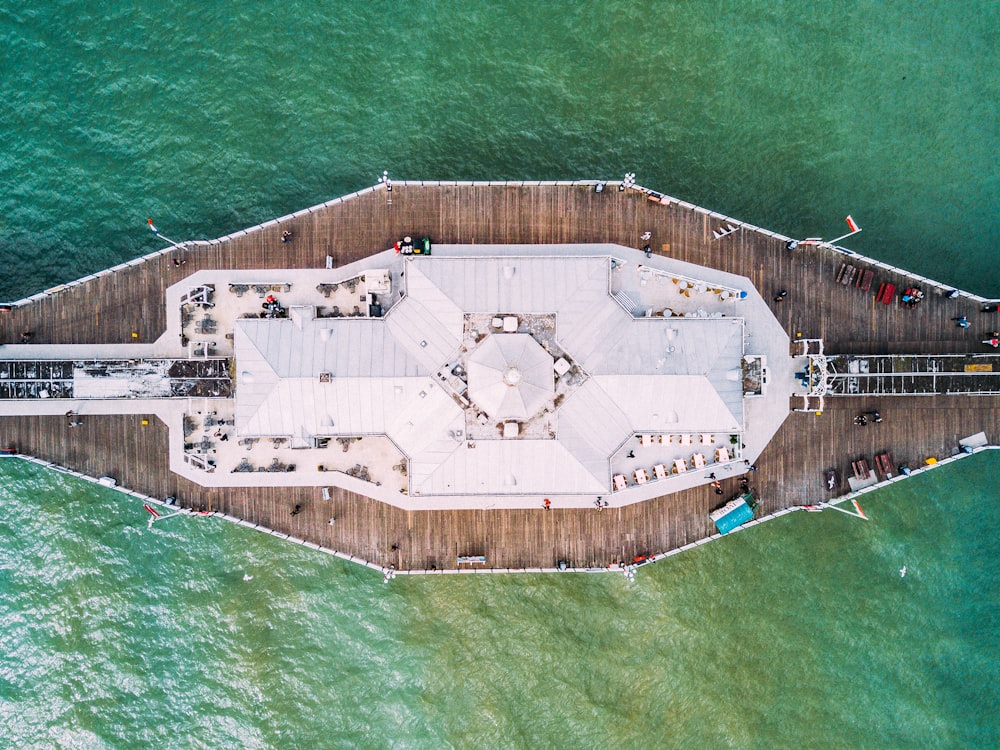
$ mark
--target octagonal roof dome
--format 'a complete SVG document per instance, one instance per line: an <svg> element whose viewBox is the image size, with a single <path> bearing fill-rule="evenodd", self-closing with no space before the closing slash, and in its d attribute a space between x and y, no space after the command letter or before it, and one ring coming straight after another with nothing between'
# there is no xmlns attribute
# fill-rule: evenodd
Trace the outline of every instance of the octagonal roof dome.
<svg viewBox="0 0 1000 750"><path fill-rule="evenodd" d="M527 419L535 415L551 401L554 391L553 358L529 334L499 333L488 336L467 358L466 366L470 398L493 419Z"/></svg>

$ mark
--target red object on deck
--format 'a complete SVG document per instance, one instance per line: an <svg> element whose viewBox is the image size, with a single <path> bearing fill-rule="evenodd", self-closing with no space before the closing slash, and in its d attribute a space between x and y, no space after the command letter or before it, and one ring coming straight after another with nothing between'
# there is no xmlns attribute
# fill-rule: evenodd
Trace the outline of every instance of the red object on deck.
<svg viewBox="0 0 1000 750"><path fill-rule="evenodd" d="M892 303L895 293L895 285L888 283L884 283L880 285L878 296L876 296L876 300L888 305Z"/></svg>
<svg viewBox="0 0 1000 750"><path fill-rule="evenodd" d="M895 468L893 462L892 453L886 452L875 456L875 460L878 471L887 477L891 477L895 472Z"/></svg>
<svg viewBox="0 0 1000 750"><path fill-rule="evenodd" d="M143 506L145 510L155 518L161 517L161 514L154 508L148 504L144 504Z"/></svg>
<svg viewBox="0 0 1000 750"><path fill-rule="evenodd" d="M871 285L873 280L874 272L870 270L865 270L862 275L858 277L857 287L866 292L870 291Z"/></svg>

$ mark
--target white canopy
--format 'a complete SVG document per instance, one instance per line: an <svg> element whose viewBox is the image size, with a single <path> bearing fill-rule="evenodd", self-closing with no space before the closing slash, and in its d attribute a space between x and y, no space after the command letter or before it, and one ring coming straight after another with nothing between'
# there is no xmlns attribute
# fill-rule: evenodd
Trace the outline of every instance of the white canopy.
<svg viewBox="0 0 1000 750"><path fill-rule="evenodd" d="M554 388L553 359L530 335L497 333L489 336L469 355L466 365L470 398L494 419L526 419L537 413L552 399Z"/></svg>

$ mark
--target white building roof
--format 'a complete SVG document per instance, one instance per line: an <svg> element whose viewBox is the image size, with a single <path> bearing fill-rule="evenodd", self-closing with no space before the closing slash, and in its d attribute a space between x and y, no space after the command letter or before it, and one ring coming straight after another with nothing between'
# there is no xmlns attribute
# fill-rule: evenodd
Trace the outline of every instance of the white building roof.
<svg viewBox="0 0 1000 750"><path fill-rule="evenodd" d="M303 435L372 434L385 432L385 414L416 394L413 379L427 375L427 369L417 362L379 320L337 319L302 320L243 319L238 321L233 335L236 366L236 421L239 434L259 436L298 436Z"/></svg>
<svg viewBox="0 0 1000 750"><path fill-rule="evenodd" d="M744 426L741 362L745 335L743 318L635 318L627 299L613 297L611 256L561 255L523 256L518 248L495 256L433 256L405 261L405 296L382 319L314 318L299 310L293 320L244 319L237 323L235 334L237 432L247 436L322 436L386 434L408 458L409 489L412 495L599 494L610 491L610 458L634 433L741 432ZM555 340L574 367L555 384L552 357L530 333L483 333L469 316L555 315ZM503 439L499 421L529 421L547 405L556 412L547 416L551 438L522 429L519 436ZM464 366L467 385L455 390L455 364Z"/></svg>

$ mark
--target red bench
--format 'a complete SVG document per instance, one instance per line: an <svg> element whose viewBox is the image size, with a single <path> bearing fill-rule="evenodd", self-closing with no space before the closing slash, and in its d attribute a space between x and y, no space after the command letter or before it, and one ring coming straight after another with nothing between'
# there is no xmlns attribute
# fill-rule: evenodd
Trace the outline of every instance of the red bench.
<svg viewBox="0 0 1000 750"><path fill-rule="evenodd" d="M876 301L882 302L887 305L891 304L895 295L895 285L888 283L882 283L879 288L879 292L876 296Z"/></svg>
<svg viewBox="0 0 1000 750"><path fill-rule="evenodd" d="M877 470L887 478L891 478L895 472L895 468L893 462L892 454L886 451L885 453L876 455L875 459Z"/></svg>

